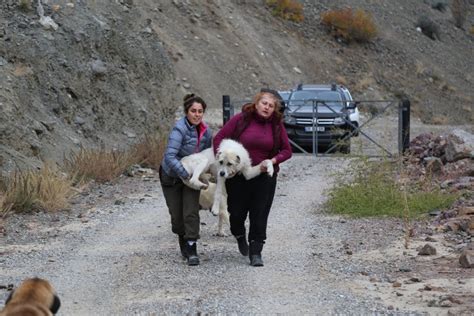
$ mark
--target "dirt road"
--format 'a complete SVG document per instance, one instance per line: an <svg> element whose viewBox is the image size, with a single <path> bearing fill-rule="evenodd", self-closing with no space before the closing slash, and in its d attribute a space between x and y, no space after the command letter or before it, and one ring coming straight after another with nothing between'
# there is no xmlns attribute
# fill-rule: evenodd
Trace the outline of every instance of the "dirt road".
<svg viewBox="0 0 474 316"><path fill-rule="evenodd" d="M467 296L462 304L445 308L428 306L429 294L415 300L417 288L410 289L408 284L395 291L392 286L395 280L403 281L413 276L415 246L407 250L402 247L403 225L395 220L348 220L323 214L318 206L324 200L325 190L330 186L333 172L347 166L348 160L341 158L318 158L297 155L282 166L277 191L269 221L268 240L263 253L265 266L260 268L248 266L248 259L240 255L233 237L215 237L217 219L208 212L201 212L201 239L198 246L201 262L200 266L188 267L179 255L177 239L170 231L169 217L156 175L121 179L117 184L98 187L90 193L81 195L71 211L65 214L12 215L7 224L7 233L0 250L0 285L17 284L24 278L38 276L49 279L55 286L62 300L60 315L196 314L201 313L250 314L267 313L314 314L354 314L385 313L413 314L459 312L468 311L472 297ZM443 285L451 295L455 291L468 292L474 285L472 275L462 279L464 284L457 283L457 279ZM0 290L0 299L6 298L7 290Z"/></svg>

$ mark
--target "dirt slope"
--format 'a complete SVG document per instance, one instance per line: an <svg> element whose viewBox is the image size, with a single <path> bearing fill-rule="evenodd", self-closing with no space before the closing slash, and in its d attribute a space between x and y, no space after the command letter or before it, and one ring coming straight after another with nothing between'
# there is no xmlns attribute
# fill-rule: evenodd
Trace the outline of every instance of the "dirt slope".
<svg viewBox="0 0 474 316"><path fill-rule="evenodd" d="M113 2L52 0L43 1L44 13L58 24L58 30L47 30L39 24L39 16L35 8L21 11L16 0L0 2L0 170L13 170L16 165L37 164L46 159L61 160L63 154L82 146L103 145L119 147L132 143L146 131L168 127L184 93L195 92L203 96L215 111L220 111L222 95L227 93L235 100L249 97L263 85L285 90L300 82L326 82L337 80L346 83L358 99L391 99L406 93L413 102L413 112L427 122L465 124L473 123L473 37L467 29L473 24L472 4L469 8L465 31L455 27L449 10L442 12L432 9L429 2L405 0L381 3L367 0L325 1L304 1L304 23L297 24L273 17L263 1L166 1L162 2L122 0ZM379 29L379 37L371 44L347 44L335 41L320 24L320 14L326 10L348 6L363 8L372 14ZM434 41L416 31L415 24L420 15L426 15L440 25L441 41Z"/></svg>

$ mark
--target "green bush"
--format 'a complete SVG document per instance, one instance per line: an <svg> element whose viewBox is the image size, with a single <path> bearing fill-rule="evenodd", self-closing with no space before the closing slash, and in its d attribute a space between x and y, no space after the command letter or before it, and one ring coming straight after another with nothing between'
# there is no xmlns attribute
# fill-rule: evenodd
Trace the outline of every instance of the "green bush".
<svg viewBox="0 0 474 316"><path fill-rule="evenodd" d="M18 6L20 9L21 10L26 12L31 10L32 8L32 0L19 0L18 2Z"/></svg>
<svg viewBox="0 0 474 316"><path fill-rule="evenodd" d="M329 191L329 198L326 205L329 212L337 214L342 214L357 217L369 217L384 216L404 218L404 217L415 218L432 210L437 209L443 209L449 207L456 199L458 195L442 192L434 186L430 188L424 185L417 183L406 184L405 189L398 180L396 164L388 162L375 162L370 163L365 160L354 163L355 172L350 179L340 178L341 182Z"/></svg>

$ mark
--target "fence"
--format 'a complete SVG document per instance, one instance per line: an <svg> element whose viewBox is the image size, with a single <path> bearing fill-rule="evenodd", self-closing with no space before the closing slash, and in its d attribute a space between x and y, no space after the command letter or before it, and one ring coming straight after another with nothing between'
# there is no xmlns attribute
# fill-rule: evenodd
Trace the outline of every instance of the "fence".
<svg viewBox="0 0 474 316"><path fill-rule="evenodd" d="M300 126L301 130L305 126L306 131L311 131L311 140L306 136L305 145L301 145L302 139L289 133L290 143L295 150L305 153L311 153L316 156L322 156L331 155L336 152L373 157L387 156L391 157L402 154L408 149L410 136L410 102L407 98L400 101L386 100L376 100L352 101L359 107L367 108L361 115L360 126L353 123L347 116L334 106L334 101L329 101L314 99L304 100L303 105L312 109ZM328 133L323 132L329 126L328 119L324 117L323 109L333 117L340 117L344 122L345 130L341 133L336 142L328 146L320 154L319 145L323 143L327 144ZM224 123L240 110L242 105L248 102L248 100L237 100L231 101L230 96L224 94L222 105ZM333 128L331 133L335 133Z"/></svg>

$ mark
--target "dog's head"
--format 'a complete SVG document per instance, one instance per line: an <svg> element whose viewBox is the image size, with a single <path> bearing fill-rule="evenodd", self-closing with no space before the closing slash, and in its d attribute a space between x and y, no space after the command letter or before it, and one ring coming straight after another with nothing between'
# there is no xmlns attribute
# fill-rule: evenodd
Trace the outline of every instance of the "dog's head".
<svg viewBox="0 0 474 316"><path fill-rule="evenodd" d="M241 169L241 157L236 153L232 151L226 150L219 150L216 156L216 160L218 164L218 169L217 171L219 176L226 178L231 178L237 174Z"/></svg>
<svg viewBox="0 0 474 316"><path fill-rule="evenodd" d="M46 280L38 278L33 278L23 281L15 290L11 292L5 303L5 307L0 313L0 315L32 315L36 316L53 315L59 310L60 304L60 300L51 284Z"/></svg>

